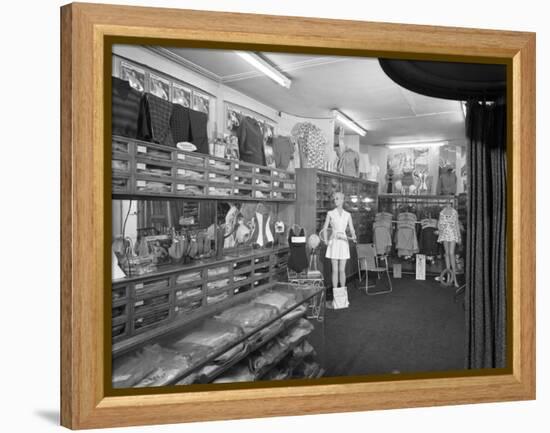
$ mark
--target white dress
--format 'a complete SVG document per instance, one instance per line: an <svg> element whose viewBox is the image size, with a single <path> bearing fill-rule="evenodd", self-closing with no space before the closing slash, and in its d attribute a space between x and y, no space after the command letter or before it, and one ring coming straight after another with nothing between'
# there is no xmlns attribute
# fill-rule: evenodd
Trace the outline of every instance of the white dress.
<svg viewBox="0 0 550 433"><path fill-rule="evenodd" d="M329 240L326 252L326 258L335 259L350 259L349 244L346 235L346 230L349 220L351 217L350 213L344 210L342 212L340 216L338 209L333 209L327 213L332 231L331 239ZM337 237L343 237L341 239Z"/></svg>

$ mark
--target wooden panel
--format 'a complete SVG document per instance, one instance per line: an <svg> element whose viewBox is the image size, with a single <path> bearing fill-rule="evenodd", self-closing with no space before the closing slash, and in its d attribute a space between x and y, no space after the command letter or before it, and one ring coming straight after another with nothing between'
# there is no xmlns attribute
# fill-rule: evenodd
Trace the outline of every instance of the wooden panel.
<svg viewBox="0 0 550 433"><path fill-rule="evenodd" d="M61 333L62 386L61 423L70 428L83 428L332 412L529 399L535 396L535 205L533 193L535 189L535 36L530 33L299 18L86 4L75 4L62 7L62 56L61 257ZM204 41L224 42L216 46L262 50L359 55L385 55L390 57L438 60L461 60L511 65L513 87L510 108L513 118L510 128L511 187L509 239L514 244L509 264L511 291L510 307L513 371L462 372L459 377L436 378L426 374L423 379L375 377L363 383L351 378L321 379L314 385L298 382L292 387L271 387L267 384L253 384L249 389L205 388L193 392L125 397L105 397L104 357L110 355L104 344L104 313L111 300L104 301L108 255L105 247L110 215L106 200L111 194L104 181L110 178L109 155L105 158L104 143L103 65L109 65L110 50L105 51L105 36L161 38L152 45L168 41L180 46L205 45Z"/></svg>

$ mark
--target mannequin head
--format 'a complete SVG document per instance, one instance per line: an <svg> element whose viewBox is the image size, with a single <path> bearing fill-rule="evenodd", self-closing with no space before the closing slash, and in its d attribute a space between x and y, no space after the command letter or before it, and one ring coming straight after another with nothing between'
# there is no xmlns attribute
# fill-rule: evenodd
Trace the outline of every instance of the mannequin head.
<svg viewBox="0 0 550 433"><path fill-rule="evenodd" d="M341 192L335 192L334 195L334 202L336 206L336 207L341 208L343 207L344 199L344 194Z"/></svg>

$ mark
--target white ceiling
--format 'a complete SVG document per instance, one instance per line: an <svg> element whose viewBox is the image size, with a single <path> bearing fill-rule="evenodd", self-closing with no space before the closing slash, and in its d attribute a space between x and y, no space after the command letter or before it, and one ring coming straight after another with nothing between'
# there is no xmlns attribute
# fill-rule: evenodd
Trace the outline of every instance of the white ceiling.
<svg viewBox="0 0 550 433"><path fill-rule="evenodd" d="M317 118L329 118L331 109L337 108L369 131L361 140L361 144L383 144L408 141L464 140L464 119L460 102L433 98L414 93L395 84L383 71L375 58L302 55L279 53L261 53L267 60L292 80L290 89L283 88L255 69L232 51L170 48L170 51L189 65L196 66L211 77L279 111L299 116Z"/></svg>

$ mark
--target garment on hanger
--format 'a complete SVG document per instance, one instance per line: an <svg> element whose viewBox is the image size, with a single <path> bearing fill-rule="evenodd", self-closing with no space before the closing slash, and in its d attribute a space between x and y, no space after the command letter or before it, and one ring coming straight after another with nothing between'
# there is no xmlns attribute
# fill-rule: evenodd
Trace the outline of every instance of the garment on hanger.
<svg viewBox="0 0 550 433"><path fill-rule="evenodd" d="M287 266L292 270L296 272L301 272L308 267L306 249L306 238L304 229L302 227L297 234L292 227L289 231L288 239L289 249L290 250L288 260Z"/></svg>
<svg viewBox="0 0 550 433"><path fill-rule="evenodd" d="M189 142L191 137L190 133L191 131L190 125L189 108L181 106L180 104L173 104L172 109L172 114L170 120L170 127L175 144L183 142Z"/></svg>
<svg viewBox="0 0 550 433"><path fill-rule="evenodd" d="M437 194L442 195L455 195L457 188L457 177L455 173L451 171L445 171L440 175L437 186Z"/></svg>
<svg viewBox="0 0 550 433"><path fill-rule="evenodd" d="M260 165L265 165L265 159L263 143L263 136L259 125L257 121L251 117L247 116L242 116L240 123L237 129L237 134L239 145L239 152L241 160L243 161Z"/></svg>
<svg viewBox="0 0 550 433"><path fill-rule="evenodd" d="M290 137L278 135L273 138L273 144L272 144L274 155L274 159L276 167L285 170L287 170L291 160L293 159L294 151L294 146L290 138Z"/></svg>
<svg viewBox="0 0 550 433"><path fill-rule="evenodd" d="M338 162L338 171L343 174L350 176L359 177L359 166L360 158L358 152L348 147L344 151L341 156Z"/></svg>
<svg viewBox="0 0 550 433"><path fill-rule="evenodd" d="M439 217L438 226L439 233L438 242L449 241L453 241L459 243L461 242L458 217L458 212L452 207L445 207L440 213Z"/></svg>
<svg viewBox="0 0 550 433"><path fill-rule="evenodd" d="M420 247L420 252L427 256L436 256L439 252L439 246L437 242L437 235L434 233L437 229L437 220L432 218L425 218L420 221L421 225L420 240L419 239Z"/></svg>
<svg viewBox="0 0 550 433"><path fill-rule="evenodd" d="M197 148L197 152L205 154L209 154L209 149L207 129L208 117L206 113L190 109L189 110L190 132L190 140Z"/></svg>
<svg viewBox="0 0 550 433"><path fill-rule="evenodd" d="M410 212L403 212L398 215L397 221L396 246L398 252L398 256L411 256L414 254L419 252L418 243L416 233L416 223L417 219L415 214Z"/></svg>
<svg viewBox="0 0 550 433"><path fill-rule="evenodd" d="M393 214L385 212L380 212L375 215L375 219L373 223L373 238L377 254L386 254L390 251L392 244L392 239L391 235L392 229L392 224Z"/></svg>
<svg viewBox="0 0 550 433"><path fill-rule="evenodd" d="M144 94L141 100L138 121L138 129L137 134L138 138L160 144L170 146L175 146L170 128L170 121L172 114L172 108L173 104L152 94Z"/></svg>
<svg viewBox="0 0 550 433"><path fill-rule="evenodd" d="M271 216L268 214L263 214L257 211L254 216L254 225L255 229L254 233L252 237L252 244L261 247L268 247L272 246L274 239L270 225L271 225Z"/></svg>
<svg viewBox="0 0 550 433"><path fill-rule="evenodd" d="M300 161L302 167L310 167L323 168L325 161L325 148L327 144L326 140L320 128L309 122L296 123L292 129L291 134L298 144L300 152L303 155L304 161Z"/></svg>
<svg viewBox="0 0 550 433"><path fill-rule="evenodd" d="M131 138L136 138L141 97L142 93L132 88L128 82L116 77L112 77L112 134L119 135Z"/></svg>

